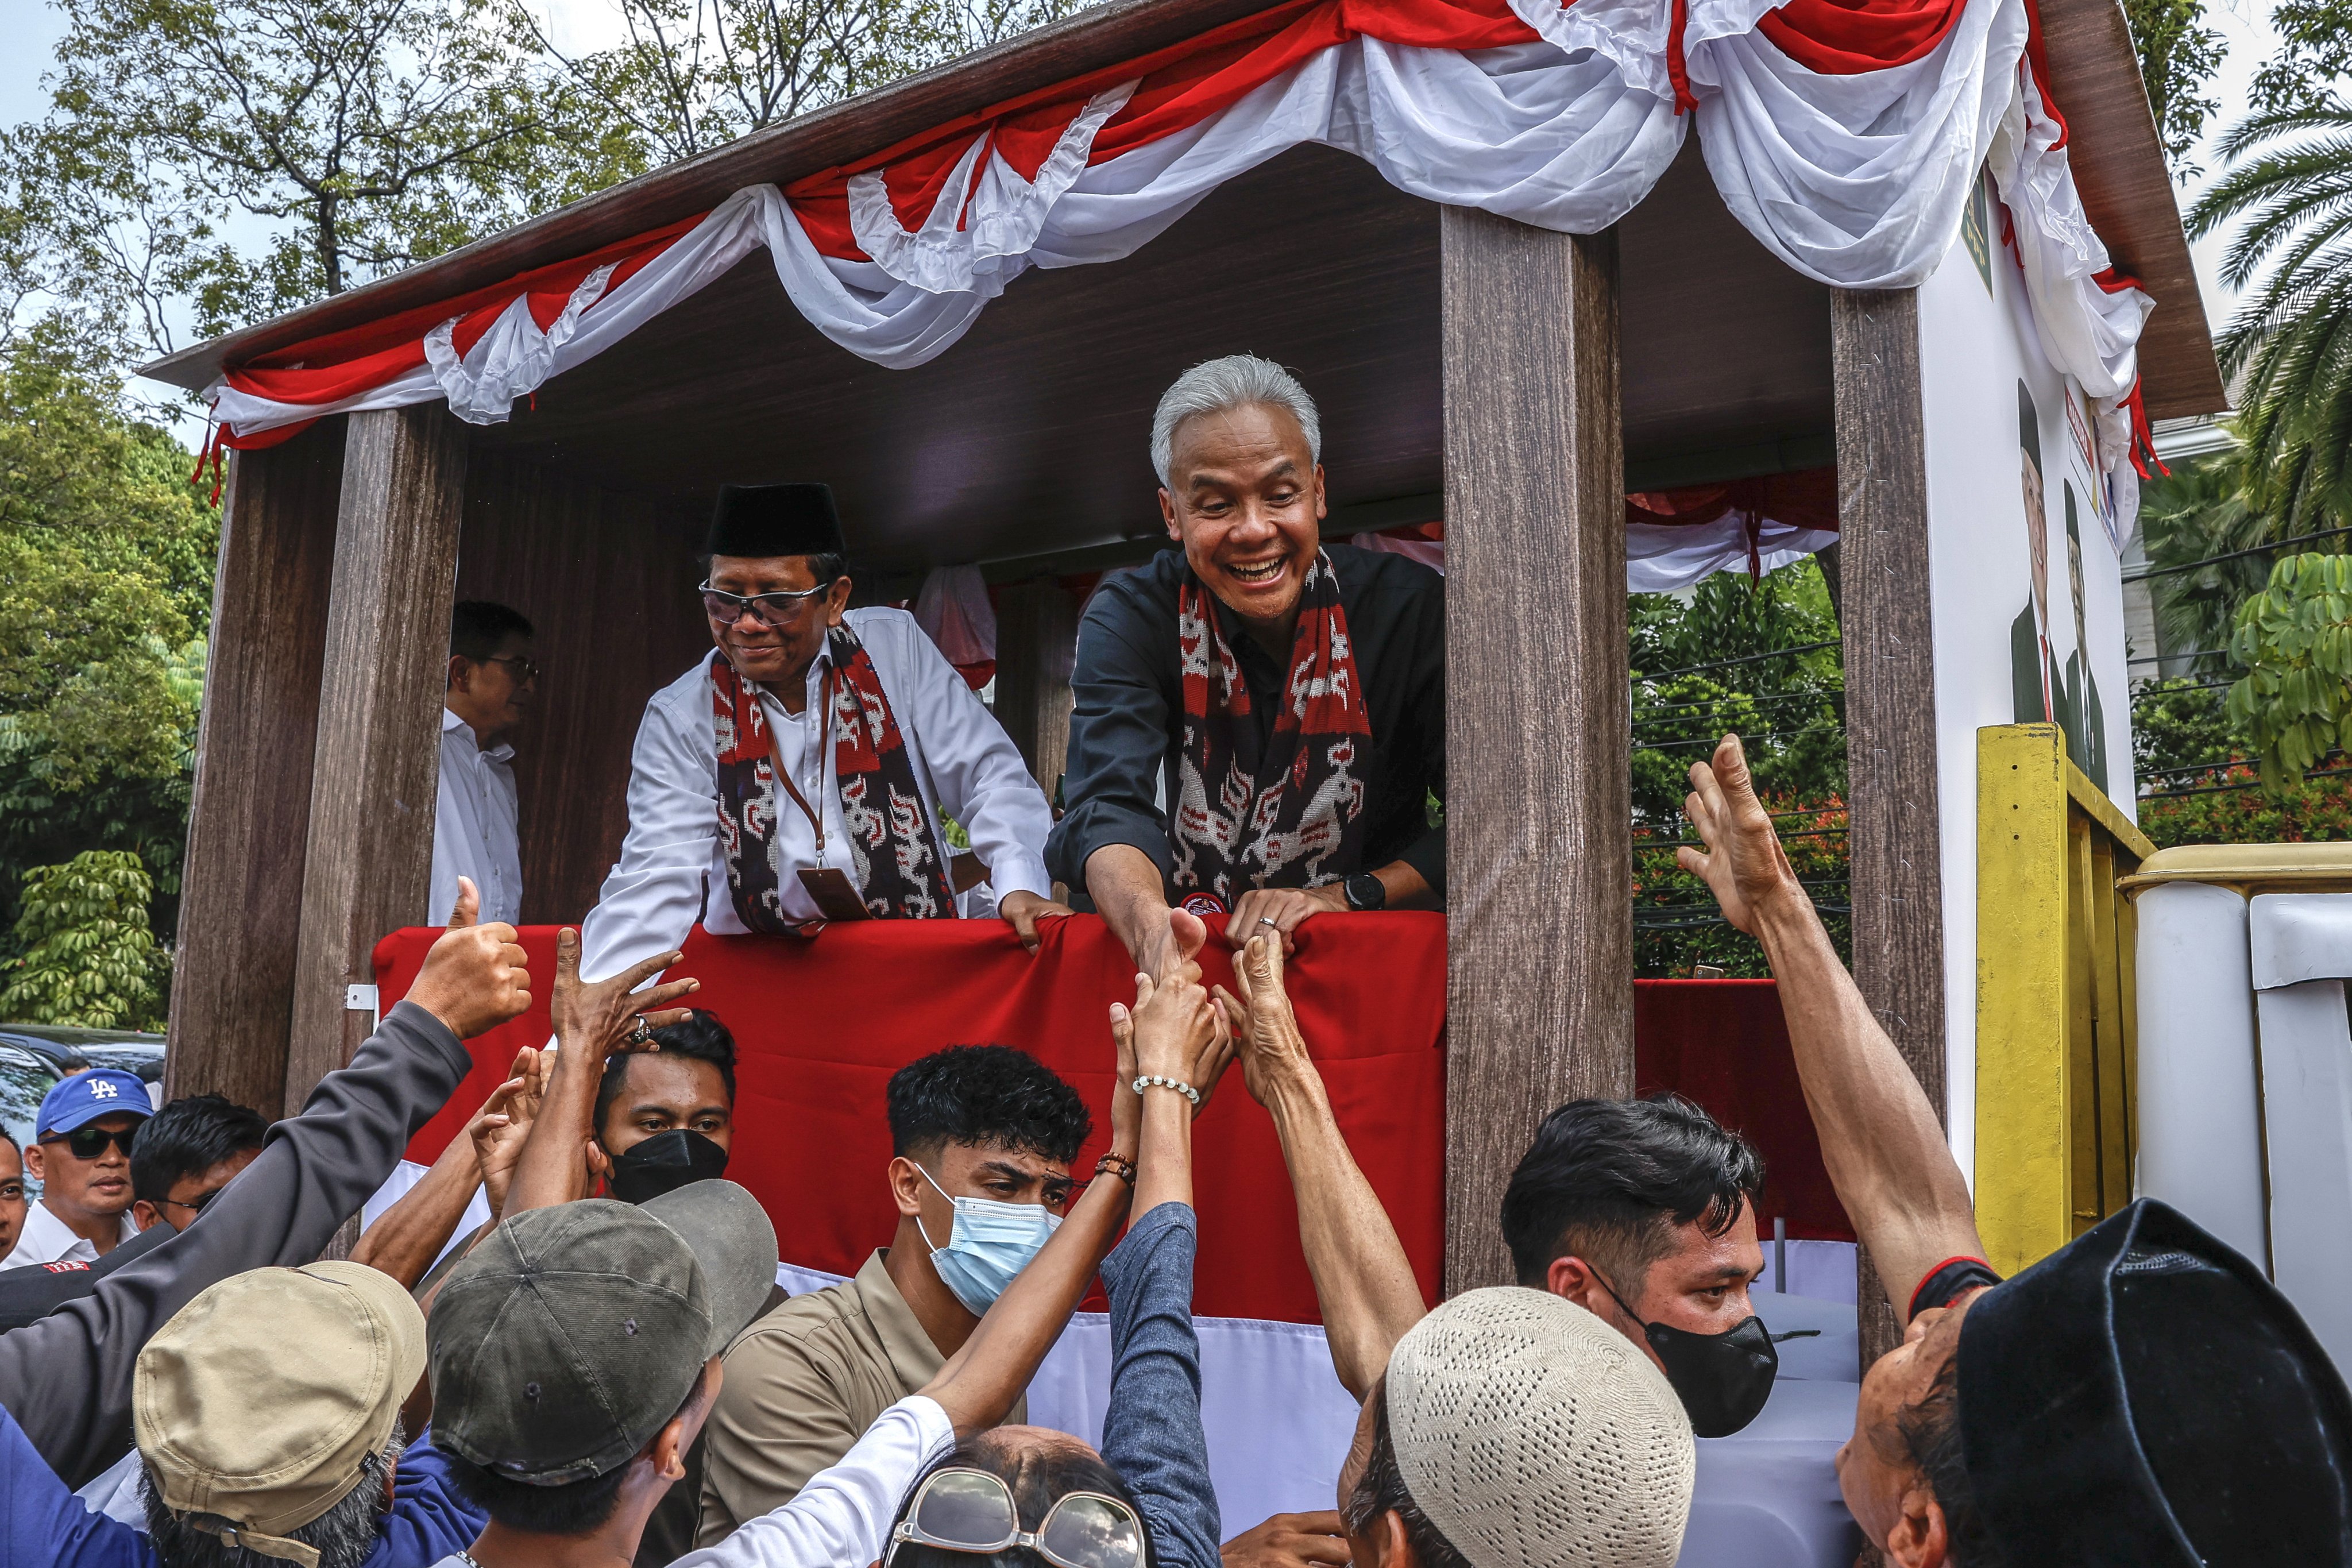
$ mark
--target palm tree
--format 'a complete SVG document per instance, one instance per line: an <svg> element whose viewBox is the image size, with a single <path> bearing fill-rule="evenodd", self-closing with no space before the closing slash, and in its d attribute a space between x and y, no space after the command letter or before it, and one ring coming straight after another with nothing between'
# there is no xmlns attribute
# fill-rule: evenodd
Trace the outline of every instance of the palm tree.
<svg viewBox="0 0 2352 1568"><path fill-rule="evenodd" d="M2217 654L2228 642L2238 605L2267 582L2272 559L2267 553L2221 561L2211 559L2263 545L2281 534L2273 519L2249 506L2244 486L2245 468L2242 448L2182 462L2168 477L2151 478L2141 489L2139 516L2150 576L2148 581L2159 648L2179 653L2212 651L2217 657L2189 660L2186 671L2221 673L2225 662Z"/></svg>
<svg viewBox="0 0 2352 1568"><path fill-rule="evenodd" d="M2221 276L2231 289L2250 292L2221 337L2222 367L2236 394L2249 502L2276 526L2276 537L2315 531L2352 511L2352 108L2331 100L2252 114L2224 135L2216 147L2229 171L2197 202L2188 216L2190 234L2201 237L2243 216L2245 224L2226 252Z"/></svg>

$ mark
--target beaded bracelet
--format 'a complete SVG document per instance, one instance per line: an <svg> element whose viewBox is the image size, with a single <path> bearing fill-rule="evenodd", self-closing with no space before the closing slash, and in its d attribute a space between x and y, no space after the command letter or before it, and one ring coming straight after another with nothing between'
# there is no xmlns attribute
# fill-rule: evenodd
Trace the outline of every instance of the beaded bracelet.
<svg viewBox="0 0 2352 1568"><path fill-rule="evenodd" d="M1132 1161L1113 1153L1106 1153L1098 1161L1094 1173L1098 1177L1108 1173L1121 1179L1131 1188L1137 1184L1137 1166Z"/></svg>
<svg viewBox="0 0 2352 1568"><path fill-rule="evenodd" d="M1131 1087L1139 1097L1147 1088L1158 1087L1172 1089L1183 1095L1196 1110L1202 1104L1202 1097L1194 1087L1181 1080L1158 1075L1142 1075L1134 1079Z"/></svg>

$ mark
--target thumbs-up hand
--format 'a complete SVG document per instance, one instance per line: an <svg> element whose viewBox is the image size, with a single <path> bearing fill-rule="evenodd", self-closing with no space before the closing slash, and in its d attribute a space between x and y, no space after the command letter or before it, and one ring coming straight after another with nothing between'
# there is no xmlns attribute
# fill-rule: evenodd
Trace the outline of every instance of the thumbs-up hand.
<svg viewBox="0 0 2352 1568"><path fill-rule="evenodd" d="M527 1011L531 1004L527 957L514 928L503 922L477 923L479 896L469 879L460 879L460 891L449 927L434 944L406 997L433 1015L462 1040L482 1033Z"/></svg>

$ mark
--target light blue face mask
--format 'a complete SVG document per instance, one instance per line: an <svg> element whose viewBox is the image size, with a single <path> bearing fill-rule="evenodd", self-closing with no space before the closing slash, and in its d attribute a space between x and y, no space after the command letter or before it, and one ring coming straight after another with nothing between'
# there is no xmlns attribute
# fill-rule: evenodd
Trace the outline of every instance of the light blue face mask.
<svg viewBox="0 0 2352 1568"><path fill-rule="evenodd" d="M937 1271L959 1301L976 1315L983 1313L1034 1257L1062 1221L1041 1205L950 1195L918 1163L927 1181L953 1205L955 1214L950 1242L943 1247L932 1242L919 1215L916 1220Z"/></svg>

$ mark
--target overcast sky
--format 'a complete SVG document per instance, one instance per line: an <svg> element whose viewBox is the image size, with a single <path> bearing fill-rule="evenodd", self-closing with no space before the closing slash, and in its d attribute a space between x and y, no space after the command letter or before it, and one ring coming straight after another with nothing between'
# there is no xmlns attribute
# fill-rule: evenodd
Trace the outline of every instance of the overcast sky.
<svg viewBox="0 0 2352 1568"><path fill-rule="evenodd" d="M0 53L0 122L12 124L40 117L47 104L40 79L49 68L51 54L64 29L60 13L44 0L0 0L0 17L5 17L13 44ZM2228 116L2233 106L2244 105L2253 72L2274 43L2268 23L2269 0L2209 0L2209 23L2223 35L2228 52L2224 66L2209 90ZM619 36L618 12L607 0L541 0L559 47L570 52L589 50L610 43ZM2193 247L2209 316L2217 323L2227 315L2230 300L2219 284L2216 268L2225 238L2219 237ZM2193 199L2194 185L2183 195Z"/></svg>

